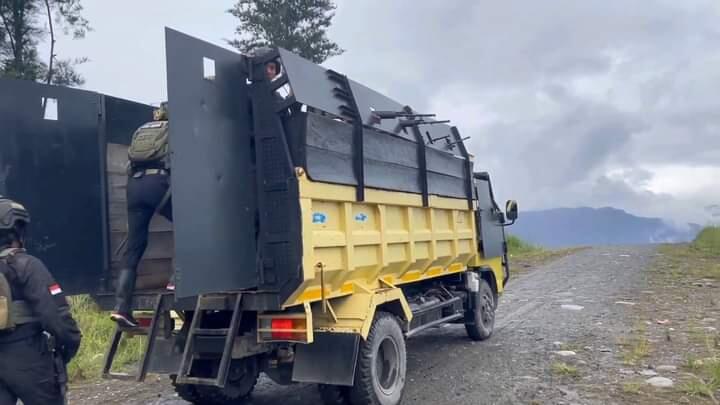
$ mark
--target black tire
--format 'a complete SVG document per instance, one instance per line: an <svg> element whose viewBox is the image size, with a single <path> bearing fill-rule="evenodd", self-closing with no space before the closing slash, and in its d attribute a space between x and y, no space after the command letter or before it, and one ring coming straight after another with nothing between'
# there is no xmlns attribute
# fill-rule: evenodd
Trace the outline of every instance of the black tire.
<svg viewBox="0 0 720 405"><path fill-rule="evenodd" d="M345 405L348 403L349 387L322 384L318 384L318 389L320 396L324 405Z"/></svg>
<svg viewBox="0 0 720 405"><path fill-rule="evenodd" d="M406 347L403 332L395 316L386 312L377 312L369 334L366 340L361 341L360 345L354 385L349 391L349 399L352 405L396 405L401 402L406 375Z"/></svg>
<svg viewBox="0 0 720 405"><path fill-rule="evenodd" d="M213 386L197 385L175 384L175 389L179 396L185 400L194 404L213 405L220 405L241 404L245 402L253 391L259 376L259 369L255 358L247 358L232 361L227 379L226 385L222 388Z"/></svg>
<svg viewBox="0 0 720 405"><path fill-rule="evenodd" d="M479 290L477 293L469 292L468 304L471 306L465 310L465 326L468 336L475 341L482 341L488 339L492 334L494 329L496 302L496 296L489 284L484 279L479 279Z"/></svg>
<svg viewBox="0 0 720 405"><path fill-rule="evenodd" d="M195 404L200 404L202 399L198 394L195 389L195 385L178 384L174 384L175 391L182 399L190 403Z"/></svg>

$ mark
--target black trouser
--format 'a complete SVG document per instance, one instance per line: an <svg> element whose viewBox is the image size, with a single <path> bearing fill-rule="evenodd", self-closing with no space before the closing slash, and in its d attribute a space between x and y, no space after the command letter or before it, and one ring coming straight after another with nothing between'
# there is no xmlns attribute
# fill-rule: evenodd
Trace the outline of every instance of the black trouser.
<svg viewBox="0 0 720 405"><path fill-rule="evenodd" d="M135 285L138 265L148 245L149 227L150 222L158 207L170 186L170 176L163 174L144 174L140 177L129 177L127 188L128 224L128 238L124 260L124 266L119 275L116 296L116 311L127 314L132 308L132 297ZM172 213L171 200L169 199L157 212L172 222Z"/></svg>
<svg viewBox="0 0 720 405"><path fill-rule="evenodd" d="M9 343L0 343L0 405L15 405L19 398L25 405L61 405L65 402L55 375L52 353L48 350L43 336L39 334L31 337Z"/></svg>

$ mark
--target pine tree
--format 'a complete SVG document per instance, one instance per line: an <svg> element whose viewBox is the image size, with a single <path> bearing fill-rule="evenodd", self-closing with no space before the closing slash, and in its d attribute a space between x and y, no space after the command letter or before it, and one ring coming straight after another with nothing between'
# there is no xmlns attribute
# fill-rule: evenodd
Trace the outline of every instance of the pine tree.
<svg viewBox="0 0 720 405"><path fill-rule="evenodd" d="M331 56L340 55L345 51L327 38L326 31L331 24L336 6L331 0L238 0L234 7L227 11L240 20L240 25L235 29L238 38L227 42L243 52L248 52L257 47L266 46L278 46L296 53L316 63L321 63Z"/></svg>
<svg viewBox="0 0 720 405"><path fill-rule="evenodd" d="M83 8L79 0L0 0L0 51L0 76L71 86L84 84L84 78L74 69L77 65L86 62L86 58L59 60L55 48L56 40L56 28L60 28L67 35L71 34L75 38L83 38L90 29L89 23L82 15ZM50 43L50 54L45 63L38 53L38 43L47 39Z"/></svg>

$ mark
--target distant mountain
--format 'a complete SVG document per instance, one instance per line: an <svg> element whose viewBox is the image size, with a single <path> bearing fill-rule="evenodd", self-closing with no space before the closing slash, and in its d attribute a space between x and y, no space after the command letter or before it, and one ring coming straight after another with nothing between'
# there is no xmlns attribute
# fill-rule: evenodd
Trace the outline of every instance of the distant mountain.
<svg viewBox="0 0 720 405"><path fill-rule="evenodd" d="M582 208L561 208L545 210L520 212L517 222L507 229L508 233L534 244L548 248L593 245L619 245L684 242L692 240L702 227L696 224L688 224L687 229L679 229L658 218L648 218L635 216L619 209L609 207L601 208Z"/></svg>

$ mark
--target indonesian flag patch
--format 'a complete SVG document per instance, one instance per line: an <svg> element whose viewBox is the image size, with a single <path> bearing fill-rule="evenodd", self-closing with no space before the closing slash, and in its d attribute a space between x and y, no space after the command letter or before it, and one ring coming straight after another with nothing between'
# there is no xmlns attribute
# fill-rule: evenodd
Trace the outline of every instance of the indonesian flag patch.
<svg viewBox="0 0 720 405"><path fill-rule="evenodd" d="M49 292L54 296L62 293L62 290L59 284L58 285L57 283L50 286L49 287Z"/></svg>

